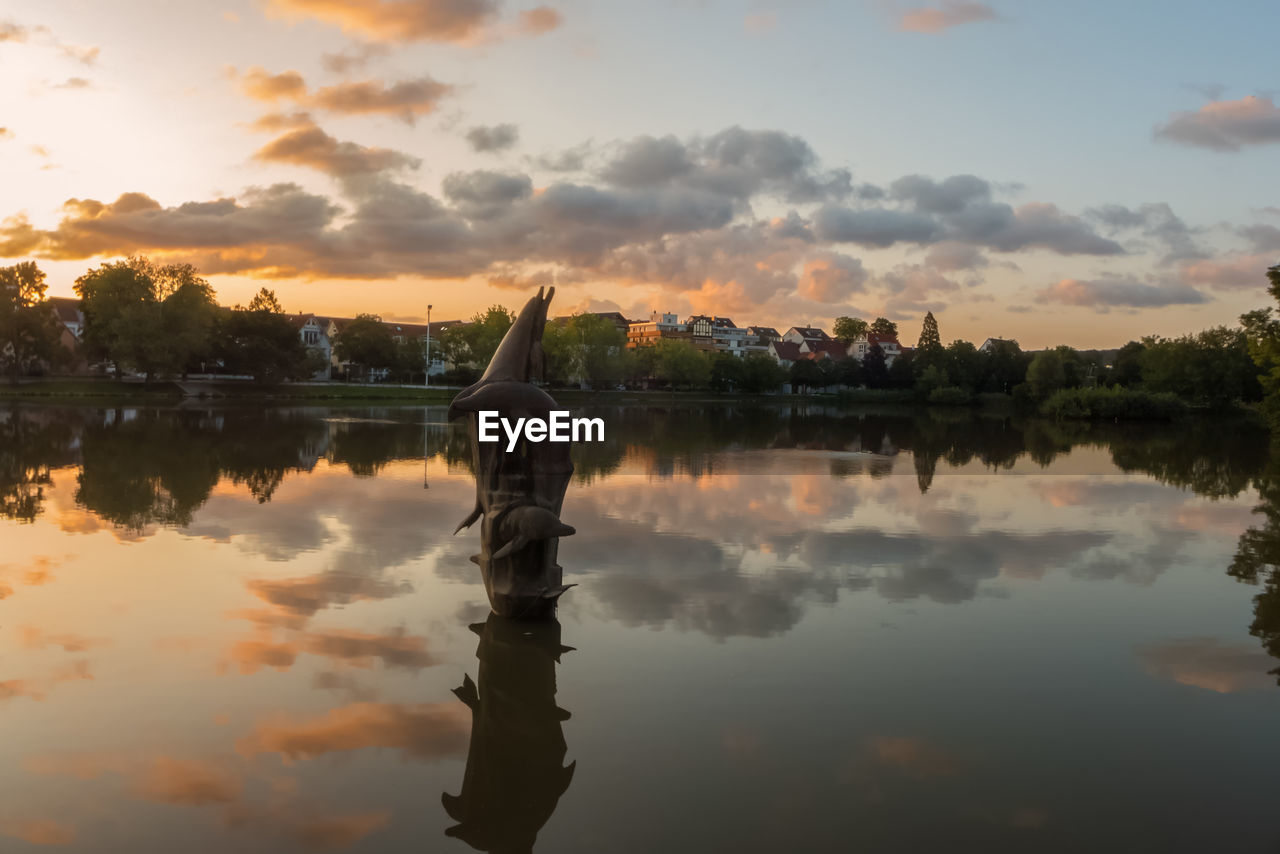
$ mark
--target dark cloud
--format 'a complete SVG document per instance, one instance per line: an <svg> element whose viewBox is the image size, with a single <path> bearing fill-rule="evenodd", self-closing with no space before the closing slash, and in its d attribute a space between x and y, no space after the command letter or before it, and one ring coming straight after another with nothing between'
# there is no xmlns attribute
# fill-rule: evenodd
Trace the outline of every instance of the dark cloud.
<svg viewBox="0 0 1280 854"><path fill-rule="evenodd" d="M538 168L554 172L578 172L584 169L592 147L589 142L555 152L541 155L533 160L533 164Z"/></svg>
<svg viewBox="0 0 1280 854"><path fill-rule="evenodd" d="M1240 228L1239 233L1244 237L1249 240L1255 252L1280 252L1280 228L1266 224L1258 224ZM0 132L0 138L4 134Z"/></svg>
<svg viewBox="0 0 1280 854"><path fill-rule="evenodd" d="M483 170L450 174L442 181L442 190L445 197L455 204L464 215L473 219L486 219L502 212L515 202L530 197L533 189L531 179L526 175L501 173Z"/></svg>
<svg viewBox="0 0 1280 854"><path fill-rule="evenodd" d="M518 142L519 132L516 125L507 123L490 126L476 126L469 129L464 136L474 151L484 153L495 153L510 149Z"/></svg>
<svg viewBox="0 0 1280 854"><path fill-rule="evenodd" d="M912 212L878 208L860 210L836 206L824 206L815 214L815 230L821 240L835 242L851 243L871 248L884 248L903 242L922 244L934 242L942 233L942 227L933 218Z"/></svg>
<svg viewBox="0 0 1280 854"><path fill-rule="evenodd" d="M939 5L914 8L903 13L898 23L899 29L910 32L935 33L965 24L997 19L998 15L988 4L966 0L943 0Z"/></svg>
<svg viewBox="0 0 1280 854"><path fill-rule="evenodd" d="M940 272L953 272L985 268L989 263L985 255L977 248L963 243L953 242L943 242L933 246L925 256L925 264Z"/></svg>
<svg viewBox="0 0 1280 854"><path fill-rule="evenodd" d="M1165 251L1160 263L1170 264L1180 261L1206 257L1206 252L1200 248L1195 239L1195 234L1167 203L1147 203L1134 210L1120 205L1107 205L1086 211L1086 215L1102 223L1110 229L1113 234L1138 229L1144 236L1156 241Z"/></svg>
<svg viewBox="0 0 1280 854"><path fill-rule="evenodd" d="M264 162L284 163L312 168L333 176L340 177L416 168L421 164L420 159L391 149L366 147L347 141L339 141L312 123L289 131L259 149L254 155L254 159Z"/></svg>
<svg viewBox="0 0 1280 854"><path fill-rule="evenodd" d="M1155 128L1155 136L1176 143L1223 152L1233 152L1247 146L1280 143L1280 110L1269 96L1251 96L1234 101L1212 101L1198 110L1174 113L1166 123Z"/></svg>
<svg viewBox="0 0 1280 854"><path fill-rule="evenodd" d="M778 131L754 130L732 127L709 137L683 142L671 136L660 138L643 136L620 144L600 173L605 182L618 187L650 187L666 185L678 179L681 184L742 201L759 194L775 195L788 202L799 203L845 198L852 193L851 177L847 170L819 171L816 155L803 139Z"/></svg>
<svg viewBox="0 0 1280 854"><path fill-rule="evenodd" d="M1112 307L1146 308L1205 303L1209 298L1189 285L1177 282L1159 283L1145 283L1133 278L1113 277L1093 280L1063 279L1042 291L1038 298L1039 302L1088 307L1103 312Z"/></svg>
<svg viewBox="0 0 1280 854"><path fill-rule="evenodd" d="M909 202L915 211L931 214L946 214L960 212L971 203L990 200L992 191L990 183L972 175L955 175L938 182L921 175L910 175L898 179L890 185L888 195L892 198Z"/></svg>

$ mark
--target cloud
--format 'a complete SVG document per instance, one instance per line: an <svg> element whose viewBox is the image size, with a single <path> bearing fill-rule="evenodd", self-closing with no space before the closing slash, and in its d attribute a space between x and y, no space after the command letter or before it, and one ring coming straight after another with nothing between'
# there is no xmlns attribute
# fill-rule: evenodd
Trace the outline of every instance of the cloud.
<svg viewBox="0 0 1280 854"><path fill-rule="evenodd" d="M1133 278L1113 277L1093 280L1063 279L1042 291L1038 297L1038 302L1088 307L1103 313L1111 307L1162 307L1172 305L1200 304L1209 301L1206 296L1189 285L1178 283L1150 284L1141 282Z"/></svg>
<svg viewBox="0 0 1280 854"><path fill-rule="evenodd" d="M889 186L888 197L909 202L915 210L922 213L939 214L958 213L971 203L990 200L993 191L989 182L969 174L955 175L938 182L924 176L914 174L897 179Z"/></svg>
<svg viewBox="0 0 1280 854"><path fill-rule="evenodd" d="M416 41L461 42L474 41L483 29L496 17L497 3L492 0L267 0L267 12L290 18L313 18L378 42L412 42Z"/></svg>
<svg viewBox="0 0 1280 854"><path fill-rule="evenodd" d="M21 840L31 845L46 846L56 846L69 845L76 840L75 828L55 820L28 818L24 819L0 821L0 834ZM0 24L0 36L3 36L3 24Z"/></svg>
<svg viewBox="0 0 1280 854"><path fill-rule="evenodd" d="M942 242L933 246L925 256L925 264L940 272L954 272L985 268L989 263L986 257L978 248L960 242Z"/></svg>
<svg viewBox="0 0 1280 854"><path fill-rule="evenodd" d="M1267 224L1256 224L1250 226L1246 226L1239 229L1239 233L1251 242L1254 251L1261 253L1268 252L1280 252L1280 228ZM3 129L0 129L0 138L3 138Z"/></svg>
<svg viewBox="0 0 1280 854"><path fill-rule="evenodd" d="M81 46L66 44L61 44L57 47L64 55L84 65L91 66L95 64L100 54L100 48L95 46Z"/></svg>
<svg viewBox="0 0 1280 854"><path fill-rule="evenodd" d="M87 637L71 633L57 634L48 634L36 627L27 626L19 628L22 646L27 649L41 650L53 647L59 648L66 652L84 652L95 647L106 645L110 642L104 639Z"/></svg>
<svg viewBox="0 0 1280 854"><path fill-rule="evenodd" d="M28 28L10 21L0 21L0 43L6 42L21 43L25 43L28 39L32 31Z"/></svg>
<svg viewBox="0 0 1280 854"><path fill-rule="evenodd" d="M320 718L299 722L283 716L258 724L253 733L240 741L236 748L249 757L273 752L291 761L314 759L327 754L373 748L395 749L414 759L438 759L465 755L471 724L471 712L464 705L454 702L431 704L357 703L333 709Z"/></svg>
<svg viewBox="0 0 1280 854"><path fill-rule="evenodd" d="M845 198L852 193L851 176L846 169L819 171L817 156L803 139L775 130L748 130L735 126L708 137L683 142L671 136L659 138L642 136L617 144L612 157L599 174L608 185L631 188L666 186L678 180L681 185L744 201L758 194L773 195L793 204Z"/></svg>
<svg viewBox="0 0 1280 854"><path fill-rule="evenodd" d="M281 100L291 100L301 105L341 115L389 115L411 125L419 118L435 111L440 101L454 92L454 87L427 76L391 83L375 80L342 83L310 91L303 77L296 70L273 74L260 67L252 67L240 79L241 90L252 99L274 103Z"/></svg>
<svg viewBox="0 0 1280 854"><path fill-rule="evenodd" d="M1213 638L1196 637L1179 639L1164 643L1137 648L1137 656L1149 674L1181 684L1221 693L1235 693L1251 690L1266 690L1274 687L1275 678L1268 672L1275 663L1266 653L1252 645L1240 644L1225 644Z"/></svg>
<svg viewBox="0 0 1280 854"><path fill-rule="evenodd" d="M519 136L518 127L513 124L506 123L490 126L476 126L469 129L465 137L473 150L482 153L495 153L510 149L517 143Z"/></svg>
<svg viewBox="0 0 1280 854"><path fill-rule="evenodd" d="M1131 230L1140 230L1143 235L1156 241L1166 251L1160 262L1165 265L1185 260L1204 258L1207 254L1195 241L1195 231L1176 215L1167 203L1147 203L1134 210L1120 205L1107 205L1087 210L1085 215L1108 226L1113 234Z"/></svg>
<svg viewBox="0 0 1280 854"><path fill-rule="evenodd" d="M54 89L75 90L94 88L92 82L85 78L81 77L70 77L60 83L53 86Z"/></svg>
<svg viewBox="0 0 1280 854"><path fill-rule="evenodd" d="M520 12L518 17L520 30L527 35L537 35L552 31L562 25L563 17L560 12L553 8L545 5Z"/></svg>
<svg viewBox="0 0 1280 854"><path fill-rule="evenodd" d="M1166 123L1155 128L1155 137L1176 143L1223 152L1237 151L1246 146L1280 143L1280 110L1269 96L1250 96L1234 101L1213 101L1202 106L1199 110L1174 113Z"/></svg>
<svg viewBox="0 0 1280 854"><path fill-rule="evenodd" d="M312 168L336 177L344 177L415 168L421 165L422 160L392 149L366 147L347 141L339 141L314 124L290 131L270 142L254 153L254 159L263 162L284 163Z"/></svg>
<svg viewBox="0 0 1280 854"><path fill-rule="evenodd" d="M850 243L870 248L886 248L901 242L924 244L931 243L942 234L942 226L932 218L911 212L879 208L859 210L836 206L825 206L815 214L815 230L820 239L833 242Z"/></svg>
<svg viewBox="0 0 1280 854"><path fill-rule="evenodd" d="M484 170L448 174L442 182L442 191L445 197L455 204L464 215L471 219L487 219L504 211L513 203L530 197L533 193L532 180L526 175L502 173Z"/></svg>
<svg viewBox="0 0 1280 854"><path fill-rule="evenodd" d="M0 126L0 140L12 139L14 135L12 131L6 127Z"/></svg>
<svg viewBox="0 0 1280 854"><path fill-rule="evenodd" d="M992 20L998 17L992 8L983 3L960 0L943 0L940 6L916 8L905 12L899 20L899 30L922 33L936 33L964 24Z"/></svg>
<svg viewBox="0 0 1280 854"><path fill-rule="evenodd" d="M169 757L158 757L139 773L134 784L134 793L147 801L186 806L200 806L231 803L238 799L241 791L241 784L238 778L220 764L195 760L186 760Z"/></svg>
<svg viewBox="0 0 1280 854"><path fill-rule="evenodd" d="M1264 291L1267 283L1266 270L1277 262L1276 252L1264 251L1257 253L1229 253L1208 259L1184 263L1179 271L1180 279L1190 286L1200 286L1218 290L1257 290L1260 294Z"/></svg>
<svg viewBox="0 0 1280 854"><path fill-rule="evenodd" d="M799 282L799 294L816 302L835 304L842 302L854 293L863 291L868 275L860 260L840 253L824 253L806 261Z"/></svg>
<svg viewBox="0 0 1280 854"><path fill-rule="evenodd" d="M351 49L334 53L323 53L321 59L322 67L333 73L340 74L345 74L365 68L373 60L389 54L389 48L383 44L371 43L357 46Z"/></svg>

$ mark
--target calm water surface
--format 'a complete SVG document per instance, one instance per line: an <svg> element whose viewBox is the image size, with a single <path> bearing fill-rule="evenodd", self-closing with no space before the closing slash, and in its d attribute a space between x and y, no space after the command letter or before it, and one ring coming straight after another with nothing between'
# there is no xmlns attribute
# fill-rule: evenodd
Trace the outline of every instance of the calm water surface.
<svg viewBox="0 0 1280 854"><path fill-rule="evenodd" d="M579 533L560 542L567 583L558 625L525 632L487 619L474 531L450 536L474 499L464 436L444 424L444 407L358 409L124 408L0 407L0 850L98 852L404 852L1035 851L1280 851L1280 693L1274 673L1280 653L1280 475L1258 430L1216 421L1175 427L1062 425L951 413L920 415L796 408L603 408L609 442L580 449L563 516Z"/></svg>

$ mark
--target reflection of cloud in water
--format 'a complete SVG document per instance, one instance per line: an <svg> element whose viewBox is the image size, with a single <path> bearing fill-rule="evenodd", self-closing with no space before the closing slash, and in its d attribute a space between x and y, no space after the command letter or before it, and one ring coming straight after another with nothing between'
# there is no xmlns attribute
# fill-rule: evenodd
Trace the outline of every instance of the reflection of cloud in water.
<svg viewBox="0 0 1280 854"><path fill-rule="evenodd" d="M1198 637L1179 639L1164 643L1139 647L1135 652L1149 674L1157 677L1219 693L1234 693L1251 690L1262 690L1274 687L1275 677L1268 673L1275 662L1264 652L1249 644L1224 644L1213 638Z"/></svg>
<svg viewBox="0 0 1280 854"><path fill-rule="evenodd" d="M245 757L273 753L292 761L312 759L331 753L376 748L399 750L406 757L428 760L465 755L471 724L470 711L460 704L454 703L417 704L357 703L333 709L319 718L299 721L283 715L259 723L252 734L239 741L237 748Z"/></svg>
<svg viewBox="0 0 1280 854"><path fill-rule="evenodd" d="M230 650L230 659L238 664L241 673L252 673L265 666L283 670L292 666L299 654L306 653L326 658L333 662L355 667L368 668L378 661L385 667L416 671L439 663L426 649L426 637L408 634L402 629L385 634L374 634L344 629L333 629L324 631L298 632L287 642L275 642L264 639L252 639L236 643Z"/></svg>

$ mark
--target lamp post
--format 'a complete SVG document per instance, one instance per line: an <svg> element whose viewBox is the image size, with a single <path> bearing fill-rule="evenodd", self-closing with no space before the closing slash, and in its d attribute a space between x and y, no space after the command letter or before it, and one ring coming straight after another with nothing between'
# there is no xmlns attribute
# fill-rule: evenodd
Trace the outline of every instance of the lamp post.
<svg viewBox="0 0 1280 854"><path fill-rule="evenodd" d="M424 382L424 387L429 388L429 376L431 361L430 347L431 341L430 316L432 305L428 305L425 361Z"/></svg>

